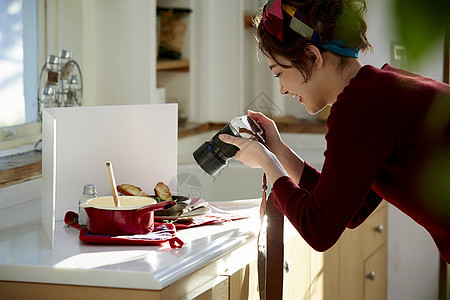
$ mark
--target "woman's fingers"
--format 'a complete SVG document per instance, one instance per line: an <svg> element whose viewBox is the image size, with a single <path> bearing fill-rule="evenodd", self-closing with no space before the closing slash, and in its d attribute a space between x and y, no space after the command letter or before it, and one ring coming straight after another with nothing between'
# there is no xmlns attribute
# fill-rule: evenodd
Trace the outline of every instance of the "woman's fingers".
<svg viewBox="0 0 450 300"><path fill-rule="evenodd" d="M248 109L248 113L251 118L258 122L259 122L264 125L265 123L273 121L267 117L263 114L259 112L256 112L249 110Z"/></svg>
<svg viewBox="0 0 450 300"><path fill-rule="evenodd" d="M248 112L249 116L253 118L256 121L260 123L265 130L269 128L269 127L274 128L276 128L275 122L271 119L266 116L262 113L249 110Z"/></svg>
<svg viewBox="0 0 450 300"><path fill-rule="evenodd" d="M234 158L242 162L247 166L252 167L260 167L259 161L264 150L262 145L256 141L247 138L235 137L231 135L224 134L219 135L219 139L226 143L231 144L237 146L240 150L235 154Z"/></svg>
<svg viewBox="0 0 450 300"><path fill-rule="evenodd" d="M254 141L251 139L244 138L240 137L236 137L228 134L220 134L219 137L219 139L226 143L231 144L236 146L241 150L245 149L249 144L250 143Z"/></svg>
<svg viewBox="0 0 450 300"><path fill-rule="evenodd" d="M274 121L263 114L259 112L255 112L250 110L248 112L250 117L252 117L255 121L259 122L264 130L264 136L266 143L266 147L267 145L270 149L271 148L277 145L281 140L277 127Z"/></svg>
<svg viewBox="0 0 450 300"><path fill-rule="evenodd" d="M241 148L240 146L244 143L243 138L235 137L231 135L227 134L220 134L219 137L219 139L226 143L234 145L240 148Z"/></svg>

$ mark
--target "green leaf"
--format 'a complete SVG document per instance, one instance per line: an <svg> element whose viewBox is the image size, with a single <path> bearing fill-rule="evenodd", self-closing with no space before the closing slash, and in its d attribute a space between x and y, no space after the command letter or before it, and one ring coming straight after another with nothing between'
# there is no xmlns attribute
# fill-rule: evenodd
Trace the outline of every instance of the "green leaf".
<svg viewBox="0 0 450 300"><path fill-rule="evenodd" d="M450 31L450 0L394 0L394 13L397 18L398 29L402 40L409 54L409 57L414 61L418 61L426 52L430 46L443 36L445 30Z"/></svg>

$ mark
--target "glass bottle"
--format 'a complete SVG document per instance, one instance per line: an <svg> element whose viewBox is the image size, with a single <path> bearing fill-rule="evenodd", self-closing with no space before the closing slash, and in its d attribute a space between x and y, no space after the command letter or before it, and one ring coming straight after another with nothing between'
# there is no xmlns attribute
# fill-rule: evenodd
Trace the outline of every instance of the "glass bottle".
<svg viewBox="0 0 450 300"><path fill-rule="evenodd" d="M79 205L80 205L90 199L93 198L97 197L96 185L92 184L86 184L83 189L83 193L79 201ZM85 209L81 207L79 207L79 213L78 222L80 227L84 227L87 226L87 215Z"/></svg>

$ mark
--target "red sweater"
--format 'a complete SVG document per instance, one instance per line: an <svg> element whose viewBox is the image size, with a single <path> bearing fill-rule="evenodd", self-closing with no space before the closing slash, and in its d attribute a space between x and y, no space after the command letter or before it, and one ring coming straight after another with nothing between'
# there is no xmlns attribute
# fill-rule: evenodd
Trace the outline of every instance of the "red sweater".
<svg viewBox="0 0 450 300"><path fill-rule="evenodd" d="M447 161L450 157L450 127L447 113L447 126L441 131L426 130L427 112L437 104L436 95L445 94L439 103L445 103L444 108L449 109L450 89L446 84L424 77L393 68L386 64L381 70L370 66L363 66L338 97L332 108L327 122L328 130L326 136L327 146L323 168L321 173L306 163L300 182L296 183L289 177L280 177L273 185L272 189L277 207L283 212L311 247L319 251L325 251L336 243L346 227L354 228L360 225L384 199L402 211L429 231L443 258L450 263L450 199L446 199L446 207L432 202L432 188L423 183L437 173L427 168L439 149L445 149ZM435 120L437 116L430 119Z"/></svg>

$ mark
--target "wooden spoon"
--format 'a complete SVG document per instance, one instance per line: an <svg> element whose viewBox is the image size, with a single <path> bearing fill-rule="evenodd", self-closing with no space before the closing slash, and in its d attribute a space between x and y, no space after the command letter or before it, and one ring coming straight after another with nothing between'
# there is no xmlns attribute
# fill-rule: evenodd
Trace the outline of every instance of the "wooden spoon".
<svg viewBox="0 0 450 300"><path fill-rule="evenodd" d="M118 193L116 187L116 183L113 170L112 164L109 160L108 162L107 160L106 165L107 170L112 193L112 194L114 201L116 207L120 207L120 205L118 197Z"/></svg>

